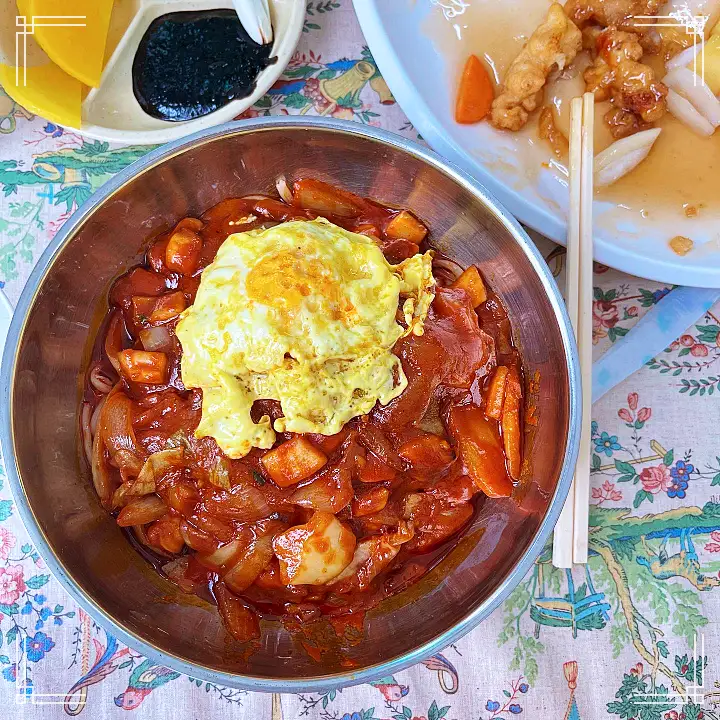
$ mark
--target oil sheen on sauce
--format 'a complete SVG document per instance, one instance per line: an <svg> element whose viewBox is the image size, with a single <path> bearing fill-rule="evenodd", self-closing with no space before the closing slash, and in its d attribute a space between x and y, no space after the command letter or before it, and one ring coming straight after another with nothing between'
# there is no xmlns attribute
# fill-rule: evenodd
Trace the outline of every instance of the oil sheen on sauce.
<svg viewBox="0 0 720 720"><path fill-rule="evenodd" d="M648 207L661 207L675 216L681 216L689 206L703 210L720 209L720 132L709 138L698 136L668 113L657 125L662 131L649 156L633 171L609 187L596 190L598 198L644 215ZM517 0L511 3L494 0L442 0L436 3L424 29L447 60L450 82L456 87L462 66L469 54L473 53L485 61L497 83L501 83L507 69L534 30L544 18L548 7L546 0ZM545 103L555 106L556 124L567 137L569 122L569 100L585 91L581 73L576 72L575 76L549 83L545 90ZM523 129L516 134L518 152L527 153L527 179L532 182L542 166L552 159L550 147L537 138L537 112ZM609 103L597 103L596 108L595 152L599 152L613 141L602 119ZM661 59L645 57L661 79L663 73ZM590 61L580 55L574 65ZM454 8L456 12L448 12L446 8Z"/></svg>
<svg viewBox="0 0 720 720"><path fill-rule="evenodd" d="M254 91L258 74L277 59L270 57L271 45L259 45L250 39L234 10L217 10L171 13L158 17L150 24L139 45L133 62L132 75L134 94L141 107L148 115L167 121L185 121L204 116L237 99L247 97Z"/></svg>

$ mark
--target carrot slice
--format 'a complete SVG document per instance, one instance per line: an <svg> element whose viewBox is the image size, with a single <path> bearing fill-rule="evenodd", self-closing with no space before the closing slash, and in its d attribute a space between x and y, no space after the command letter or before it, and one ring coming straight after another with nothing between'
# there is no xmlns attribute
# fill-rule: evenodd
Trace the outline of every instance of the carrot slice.
<svg viewBox="0 0 720 720"><path fill-rule="evenodd" d="M386 236L392 239L406 239L418 245L424 239L428 231L426 227L407 211L403 210L392 218L385 228L385 232Z"/></svg>
<svg viewBox="0 0 720 720"><path fill-rule="evenodd" d="M470 55L466 63L462 74L456 103L455 118L458 123L465 124L470 124L478 122L484 118L490 111L494 96L494 88L490 77L485 67L475 55Z"/></svg>
<svg viewBox="0 0 720 720"><path fill-rule="evenodd" d="M515 368L510 368L507 377L505 397L502 412L502 431L504 448L507 461L508 472L513 479L518 480L520 475L521 458L520 413L520 405L522 393L519 375Z"/></svg>
<svg viewBox="0 0 720 720"><path fill-rule="evenodd" d="M498 365L488 388L485 413L487 417L499 420L501 419L507 378L508 374L508 367Z"/></svg>
<svg viewBox="0 0 720 720"><path fill-rule="evenodd" d="M452 284L451 287L463 289L469 294L473 307L476 308L487 300L487 290L478 270L474 265L470 265Z"/></svg>
<svg viewBox="0 0 720 720"><path fill-rule="evenodd" d="M506 469L509 464L506 460L496 423L486 417L480 408L473 406L453 407L450 413L450 432L457 446L460 456L469 476L477 488L490 497L510 497L514 488Z"/></svg>

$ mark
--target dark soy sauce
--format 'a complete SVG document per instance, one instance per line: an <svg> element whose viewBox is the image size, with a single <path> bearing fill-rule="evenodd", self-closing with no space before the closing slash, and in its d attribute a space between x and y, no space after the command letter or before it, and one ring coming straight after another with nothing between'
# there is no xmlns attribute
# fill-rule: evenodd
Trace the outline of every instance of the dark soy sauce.
<svg viewBox="0 0 720 720"><path fill-rule="evenodd" d="M206 11L169 13L155 19L148 28L139 45L133 62L132 77L135 97L144 111L151 116L168 121L185 121L204 116L236 99L247 97L255 88L258 74L277 59L270 57L271 45L259 45L250 39L234 11L229 9L219 9Z"/></svg>

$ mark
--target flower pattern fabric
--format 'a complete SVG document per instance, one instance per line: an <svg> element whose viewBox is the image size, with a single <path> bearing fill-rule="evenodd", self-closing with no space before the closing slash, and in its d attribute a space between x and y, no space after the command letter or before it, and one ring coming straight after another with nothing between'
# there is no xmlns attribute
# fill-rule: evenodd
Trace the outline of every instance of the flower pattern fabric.
<svg viewBox="0 0 720 720"><path fill-rule="evenodd" d="M624 720L717 720L720 694L720 622L720 459L716 440L720 409L720 307L714 308L636 373L593 406L589 564L564 572L551 567L549 545L509 598L475 631L414 667L365 685L280 697L284 720L535 720L619 719ZM148 718L154 720L193 720L198 717L274 719L272 697L228 688L180 675L122 645L81 610L50 575L20 521L0 463L0 704L6 717L31 720ZM103 182L148 150L143 146L120 147L88 139L28 113L0 90L0 285L15 303L38 257L63 222ZM308 0L303 39L281 79L244 117L284 114L328 115L379 126L417 140L417 135L394 100L359 30L350 0ZM643 314L673 289L663 284L633 278L596 264L594 277L593 332L595 358L628 332ZM562 287L563 253L550 242L530 232ZM700 672L708 698L701 703L679 695L695 683ZM706 657L693 657L695 637L704 632Z"/></svg>
<svg viewBox="0 0 720 720"><path fill-rule="evenodd" d="M13 605L17 600L26 588L23 579L23 567L20 565L8 566L0 569L0 603L7 605Z"/></svg>

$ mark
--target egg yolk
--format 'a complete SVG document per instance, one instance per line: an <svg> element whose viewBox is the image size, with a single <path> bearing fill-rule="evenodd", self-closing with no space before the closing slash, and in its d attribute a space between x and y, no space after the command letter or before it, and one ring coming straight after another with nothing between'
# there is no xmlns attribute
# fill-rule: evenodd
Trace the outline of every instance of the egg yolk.
<svg viewBox="0 0 720 720"><path fill-rule="evenodd" d="M320 260L303 258L299 251L283 251L263 261L253 268L248 275L246 282L248 299L285 311L288 319L294 319L299 308L304 300L314 295L320 295L329 303L333 320L341 320L348 326L357 315L353 304L345 296L340 286L334 281L331 271Z"/></svg>

